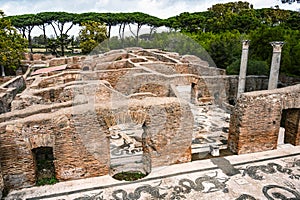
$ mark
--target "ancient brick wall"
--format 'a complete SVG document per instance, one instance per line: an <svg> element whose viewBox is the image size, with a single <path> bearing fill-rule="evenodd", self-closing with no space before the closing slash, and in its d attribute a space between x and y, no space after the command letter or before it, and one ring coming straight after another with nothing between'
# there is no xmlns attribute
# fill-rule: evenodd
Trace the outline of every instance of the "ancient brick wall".
<svg viewBox="0 0 300 200"><path fill-rule="evenodd" d="M24 87L25 81L23 77L24 76L18 76L1 85L1 87L6 88L19 88Z"/></svg>
<svg viewBox="0 0 300 200"><path fill-rule="evenodd" d="M152 106L148 108L151 118L147 118L145 124L144 131L146 139L146 144L147 148L146 151L150 154L151 162L152 167L165 166L173 164L183 163L191 161L191 144L192 134L193 120L193 116L187 104L183 102L179 102L177 101L170 104L160 104L156 103L154 111ZM163 102L163 99L160 100Z"/></svg>
<svg viewBox="0 0 300 200"><path fill-rule="evenodd" d="M266 90L268 87L268 77L266 76L247 76L246 79L245 92L258 91L262 90ZM228 76L227 75L228 83L226 83L226 87L227 97L228 101L233 102L237 101L236 100L238 85L238 76Z"/></svg>
<svg viewBox="0 0 300 200"><path fill-rule="evenodd" d="M58 112L53 115L49 114L44 114L28 117L23 120L18 120L18 123L13 123L2 126L0 137L1 142L0 151L5 153L0 156L4 178L5 185L8 189L13 188L20 188L35 185L35 173L34 158L31 150L38 147L53 147L53 152L55 159L54 163L55 167L56 177L59 181L66 180L93 177L108 174L109 168L109 145L105 130L100 127L105 127L104 122L91 120L90 113L74 113L65 115L64 112L71 113L73 109L69 107L69 110L64 110L61 114ZM96 147L100 153L101 159L95 157L95 154L90 147ZM80 120L86 117L90 120ZM93 145L97 142L97 146Z"/></svg>
<svg viewBox="0 0 300 200"><path fill-rule="evenodd" d="M236 100L238 84L238 76L232 76L216 75L214 76L200 76L202 77L198 80L200 81L194 82L197 84L199 99L197 100L201 102L201 96L207 97L211 96L213 100L213 102L221 106L223 102L235 102ZM267 89L268 82L268 78L264 76L248 76L247 75L245 92L264 90Z"/></svg>
<svg viewBox="0 0 300 200"><path fill-rule="evenodd" d="M230 120L230 125L228 142L228 146L231 151L239 154L263 151L275 149L277 148L277 143L280 124L282 117L282 111L285 109L289 109L300 108L300 84L294 86L273 90L244 93L238 101ZM299 144L299 128L295 138L295 144ZM297 125L297 122L293 123Z"/></svg>
<svg viewBox="0 0 300 200"><path fill-rule="evenodd" d="M192 137L193 117L187 104L180 102L175 98L154 98L145 100L131 100L124 108L120 108L123 104L116 102L112 104L117 106L116 111L111 111L110 104L85 104L67 108L63 108L53 113L35 114L24 118L2 123L0 125L0 152L6 152L0 155L5 186L7 189L28 187L34 185L36 180L36 172L32 150L38 147L53 147L54 162L56 177L60 181L77 179L105 175L109 173L110 158L109 149L109 126L105 117L110 113L116 113L118 109L123 110L142 111L149 114L144 123L144 127L146 142L144 149L149 159L144 162L151 162L152 166L161 166L191 161L191 147ZM16 115L23 110L15 111Z"/></svg>
<svg viewBox="0 0 300 200"><path fill-rule="evenodd" d="M4 113L10 111L11 107L11 102L12 102L19 91L26 87L26 84L24 79L23 76L18 76L5 83L0 87L0 113Z"/></svg>
<svg viewBox="0 0 300 200"><path fill-rule="evenodd" d="M191 85L195 99L209 101L214 99L215 103L225 102L230 91L230 77L224 75L224 70L209 67L205 62L194 57L192 61L185 60L175 53L165 53L158 51L144 50L127 52L123 50L111 52L103 55L88 57L61 58L51 60L50 65L70 64L68 66L78 65L76 69L67 68L64 72L55 75L45 74L40 76L31 77L30 86L12 102L13 112L0 116L0 152L6 152L0 155L5 186L9 188L20 188L34 185L36 181L35 157L33 153L38 147L53 147L53 153L56 178L61 181L105 175L109 173L110 167L110 126L126 123L121 117L110 117L115 115L122 116L124 112L136 113L143 112L146 116L144 120L139 122L143 130L143 148L145 166L154 167L186 162L191 161L191 151L193 120L193 116L187 103L176 97L175 85ZM89 71L83 71L84 66Z"/></svg>
<svg viewBox="0 0 300 200"><path fill-rule="evenodd" d="M285 143L289 143L295 145L300 145L300 109L290 109L285 111L287 111L285 118L285 125L284 123L285 131L285 136L284 141Z"/></svg>
<svg viewBox="0 0 300 200"><path fill-rule="evenodd" d="M33 88L43 88L55 86L59 84L64 84L72 81L79 80L79 72L73 71L75 72L63 72L49 77L45 77L41 79L42 78L36 78L30 87Z"/></svg>

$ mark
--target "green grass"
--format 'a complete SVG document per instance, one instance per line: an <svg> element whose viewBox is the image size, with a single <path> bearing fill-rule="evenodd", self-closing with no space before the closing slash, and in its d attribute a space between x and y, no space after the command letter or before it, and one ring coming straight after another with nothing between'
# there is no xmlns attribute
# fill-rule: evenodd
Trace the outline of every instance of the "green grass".
<svg viewBox="0 0 300 200"><path fill-rule="evenodd" d="M50 177L52 178L45 178L38 180L36 184L37 186L48 185L52 185L58 182L58 180L54 177Z"/></svg>
<svg viewBox="0 0 300 200"><path fill-rule="evenodd" d="M116 174L112 177L118 180L133 181L143 178L148 175L146 174L144 174L140 172L134 171L131 171L127 172L121 172L117 174Z"/></svg>

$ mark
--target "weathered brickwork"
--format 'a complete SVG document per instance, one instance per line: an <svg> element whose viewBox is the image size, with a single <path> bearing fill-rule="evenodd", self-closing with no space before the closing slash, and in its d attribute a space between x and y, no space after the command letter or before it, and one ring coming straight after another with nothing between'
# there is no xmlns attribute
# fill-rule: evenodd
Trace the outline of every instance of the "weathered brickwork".
<svg viewBox="0 0 300 200"><path fill-rule="evenodd" d="M34 152L36 148L45 147L52 148L54 160L55 177L61 181L106 175L110 173L110 136L109 127L132 122L141 124L143 129L143 148L144 156L143 161L150 172L152 167L181 163L191 161L191 152L193 121L193 116L187 103L176 97L171 85L189 84L193 83L203 86L198 90L207 96L211 96L202 78L196 74L176 73L177 61L173 58L164 58L164 54L157 52L146 58L138 57L139 52L145 52L138 49L137 52L117 51L90 58L63 58L50 60L47 66L67 64L66 70L59 72L50 72L30 77L25 81L30 85L21 93L17 95L12 104L12 111L0 116L0 152L6 152L0 155L4 184L6 189L11 189L27 187L35 185L37 180L37 171ZM174 74L162 73L140 65L145 62L152 63L155 67L155 61L173 61L169 64ZM129 122L124 117L129 112ZM73 65L80 65L79 69Z"/></svg>
<svg viewBox="0 0 300 200"><path fill-rule="evenodd" d="M246 79L245 92L250 92L254 91L267 90L268 86L268 77L266 76L247 76ZM227 83L224 83L225 87L226 85L226 94L228 101L233 102L237 99L236 98L238 87L238 81L239 77L237 76L227 76L226 79Z"/></svg>
<svg viewBox="0 0 300 200"><path fill-rule="evenodd" d="M4 184L6 189L29 187L36 184L38 176L35 151L39 148L46 147L53 151L55 174L55 178L61 181L106 175L113 175L118 171L122 171L122 165L113 169L112 164L112 128L117 126L126 127L125 125L139 125L142 132L140 137L135 135L131 138L127 137L130 142L124 143L135 150L134 142L139 143L142 153L141 165L148 174L152 167L163 166L191 161L191 150L194 118L188 101L199 105L212 104L221 105L229 100L235 98L237 86L236 77L226 76L224 70L210 67L208 63L194 56L182 56L176 53L165 52L158 50L146 50L138 48L111 51L100 55L76 57L48 58L39 55L31 57L33 61L25 61L33 65L32 70L46 66L50 68L36 72L26 79L27 87L23 92L17 95L11 103L11 111L0 115L0 160ZM249 139L246 135L241 135L231 132L232 141L230 146L237 146L244 142L248 145ZM191 90L190 99L184 100L180 95L177 86L189 86ZM249 83L249 91L252 84L254 90L264 87L264 81L255 77ZM238 113L247 112L252 113L253 109L246 110L239 102L234 117L240 119ZM289 113L292 115L286 123L291 123L296 127L295 113ZM280 119L275 112L270 111L272 122ZM267 96L252 105L267 103ZM298 139L299 135L287 130L292 136ZM265 107L255 109L261 113L265 112ZM234 125L232 129L240 132L240 127ZM247 100L249 96L245 95L241 103ZM265 123L265 119L261 119L261 127ZM243 150L252 147L242 146ZM1 189L1 173L0 175L0 191ZM42 65L36 67L37 62ZM64 65L58 68L51 67ZM269 148L266 143L265 149Z"/></svg>
<svg viewBox="0 0 300 200"><path fill-rule="evenodd" d="M14 99L18 92L19 92L26 87L25 81L23 77L24 76L17 76L16 78L12 79L5 83L0 86L0 114L3 113L10 111L11 107L10 105L11 103Z"/></svg>
<svg viewBox="0 0 300 200"><path fill-rule="evenodd" d="M238 101L230 120L230 125L228 143L230 150L239 154L255 152L276 149L277 147L278 135L282 117L282 111L288 109L300 109L300 84L293 86L274 90L254 92L244 93ZM286 122L288 125L286 128L287 132L284 140L296 145L299 145L299 111L295 110L294 112L288 112Z"/></svg>
<svg viewBox="0 0 300 200"><path fill-rule="evenodd" d="M39 147L53 147L55 163L56 178L62 181L67 180L98 176L108 174L109 170L109 134L107 122L103 116L109 115L109 110L101 105L93 105L94 110L86 105L81 105L63 109L51 114L40 114L17 120L1 124L1 130L0 139L1 143L0 150L5 153L0 155L6 188L15 188L31 186L35 184L35 172L34 159L32 153L32 149ZM162 100L153 104L143 101L135 100L129 104L135 105L129 110L142 110L149 114L145 122L146 145L144 151L149 153L152 166L160 166L191 161L192 114L188 112L186 104L185 108L174 98L167 100ZM155 111L152 110L154 105Z"/></svg>
<svg viewBox="0 0 300 200"><path fill-rule="evenodd" d="M26 118L22 121L18 119L18 124L9 124L2 127L4 132L0 134L1 144L1 152L7 152L1 155L2 167L5 185L8 188L17 188L35 185L35 169L32 149L39 147L53 147L55 159L56 178L59 180L65 180L83 178L108 174L108 163L109 157L108 149L108 144L105 132L97 127L98 123L93 123L93 121L86 121L81 124L89 126L88 133L91 140L89 143L92 144L95 133L98 140L102 142L98 150L103 152L102 159L96 159L92 153L87 151L83 145L80 133L74 125L77 115L71 118L71 115L57 115L60 113L55 113L55 115L47 114L43 114Z"/></svg>
<svg viewBox="0 0 300 200"><path fill-rule="evenodd" d="M285 122L285 136L284 141L285 143L289 143L295 145L300 145L300 109L288 109L287 112Z"/></svg>

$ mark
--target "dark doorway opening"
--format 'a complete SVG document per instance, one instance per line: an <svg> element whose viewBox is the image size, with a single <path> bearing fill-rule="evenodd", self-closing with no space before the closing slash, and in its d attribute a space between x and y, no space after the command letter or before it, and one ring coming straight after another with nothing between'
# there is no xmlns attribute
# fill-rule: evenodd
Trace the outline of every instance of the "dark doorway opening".
<svg viewBox="0 0 300 200"><path fill-rule="evenodd" d="M196 83L191 83L191 103L195 103L193 104L197 103L198 98L198 94L197 85Z"/></svg>
<svg viewBox="0 0 300 200"><path fill-rule="evenodd" d="M280 124L280 128L278 142L279 140L278 144L283 143L287 144L288 143L294 145L298 145L297 142L299 139L300 134L299 131L300 110L300 109L293 108L291 109L286 109L282 110L282 112Z"/></svg>
<svg viewBox="0 0 300 200"><path fill-rule="evenodd" d="M54 161L53 148L51 147L37 147L39 148L32 149L32 151L34 159L36 176L36 185L40 185L53 184L57 182L59 182L58 181L55 176L55 172Z"/></svg>

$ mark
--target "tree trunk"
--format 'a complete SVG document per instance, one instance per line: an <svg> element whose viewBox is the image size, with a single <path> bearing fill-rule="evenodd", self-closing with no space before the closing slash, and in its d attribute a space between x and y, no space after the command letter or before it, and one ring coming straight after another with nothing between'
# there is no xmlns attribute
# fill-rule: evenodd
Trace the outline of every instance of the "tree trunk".
<svg viewBox="0 0 300 200"><path fill-rule="evenodd" d="M108 27L108 31L107 35L106 35L109 40L111 34L111 30L112 26L110 24Z"/></svg>
<svg viewBox="0 0 300 200"><path fill-rule="evenodd" d="M154 31L157 27L153 26L151 27L150 28L149 40L151 40L152 35Z"/></svg>
<svg viewBox="0 0 300 200"><path fill-rule="evenodd" d="M47 49L48 44L47 39L45 27L44 23L43 25L43 30L44 42L45 48L45 52L48 53L48 47Z"/></svg>
<svg viewBox="0 0 300 200"><path fill-rule="evenodd" d="M4 66L0 64L1 68L1 73L4 78L5 74Z"/></svg>
<svg viewBox="0 0 300 200"><path fill-rule="evenodd" d="M28 33L28 41L31 54L32 52L33 54L32 41L31 34L31 30L29 28Z"/></svg>
<svg viewBox="0 0 300 200"><path fill-rule="evenodd" d="M61 56L64 56L64 40L63 42L64 39L62 35L60 39L61 39Z"/></svg>
<svg viewBox="0 0 300 200"><path fill-rule="evenodd" d="M126 26L125 22L123 25L122 32L122 48L124 48L124 38L125 32L124 34L125 30L125 24Z"/></svg>
<svg viewBox="0 0 300 200"><path fill-rule="evenodd" d="M23 27L22 32L23 38L27 38L26 37L25 29Z"/></svg>
<svg viewBox="0 0 300 200"><path fill-rule="evenodd" d="M139 33L142 26L143 25L139 24L137 26L136 41L136 46L138 46L139 42Z"/></svg>
<svg viewBox="0 0 300 200"><path fill-rule="evenodd" d="M61 56L64 56L64 36L63 35L64 23L61 23L61 27L59 28L60 32L60 38L61 52Z"/></svg>
<svg viewBox="0 0 300 200"><path fill-rule="evenodd" d="M119 38L121 39L122 38L121 34L122 22L119 27Z"/></svg>

